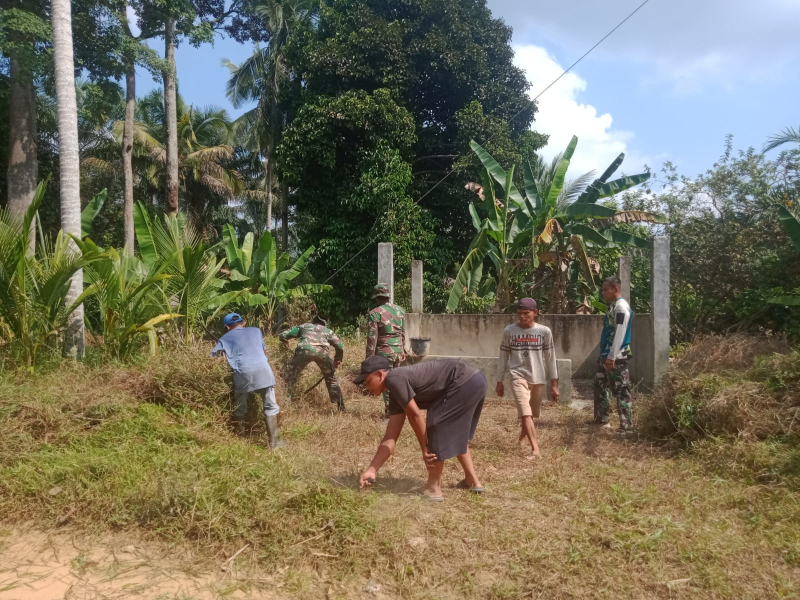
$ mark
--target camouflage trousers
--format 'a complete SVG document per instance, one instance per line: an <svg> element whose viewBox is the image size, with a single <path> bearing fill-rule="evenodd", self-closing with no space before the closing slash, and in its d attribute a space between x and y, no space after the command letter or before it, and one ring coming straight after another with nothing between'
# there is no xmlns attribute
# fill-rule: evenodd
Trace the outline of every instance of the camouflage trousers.
<svg viewBox="0 0 800 600"><path fill-rule="evenodd" d="M289 364L287 374L287 386L290 395L293 395L295 386L300 374L307 365L312 362L317 364L324 378L327 387L331 402L336 404L340 410L344 410L344 403L341 389L337 380L333 360L327 351L321 349L317 350L312 350L305 348L297 348Z"/></svg>
<svg viewBox="0 0 800 600"><path fill-rule="evenodd" d="M632 425L632 408L631 383L628 369L627 360L623 359L615 361L614 369L610 370L605 369L605 359L600 358L598 362L594 384L594 421L600 423L609 423L610 397L612 392L616 399L621 428L629 430Z"/></svg>

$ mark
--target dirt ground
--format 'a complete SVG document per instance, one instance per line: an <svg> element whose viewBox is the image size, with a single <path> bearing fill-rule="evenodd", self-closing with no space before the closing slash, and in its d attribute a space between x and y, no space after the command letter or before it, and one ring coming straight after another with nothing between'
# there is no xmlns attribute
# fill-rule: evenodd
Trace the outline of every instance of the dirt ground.
<svg viewBox="0 0 800 600"><path fill-rule="evenodd" d="M472 450L487 493L480 498L453 488L462 475L455 460L444 469L445 503L431 504L418 495L425 473L412 432L404 430L395 455L379 474L370 507L380 524L368 553L350 545L334 550L320 547L327 530L305 536L290 548L293 557L266 573L254 549L244 542L239 551L207 552L199 543L176 546L160 541L154 532L137 529L111 534L55 526L49 530L15 526L0 532L0 600L27 600L144 598L150 600L233 598L276 599L293 598L426 599L487 598L501 600L529 598L799 598L800 570L796 499L781 490L720 479L689 459L672 456L633 437L626 438L584 423L591 415L591 384L577 381L570 407L546 405L538 429L544 458L531 463L517 444L518 426L514 407L509 399L487 402ZM316 474L296 473L299 482L321 476L336 486L355 489L359 472L367 465L383 432L380 399L359 396L348 398L348 413L334 414L322 391L284 406L282 420L287 446L283 455L313 457ZM257 434L250 443L264 443Z"/></svg>

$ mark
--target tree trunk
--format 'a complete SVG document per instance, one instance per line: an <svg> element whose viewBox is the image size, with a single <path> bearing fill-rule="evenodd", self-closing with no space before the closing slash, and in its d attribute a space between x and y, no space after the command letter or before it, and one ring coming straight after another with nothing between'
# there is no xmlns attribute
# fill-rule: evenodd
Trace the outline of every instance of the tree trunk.
<svg viewBox="0 0 800 600"><path fill-rule="evenodd" d="M7 176L8 208L12 216L21 220L31 204L37 185L38 172L37 147L36 98L31 67L12 54L10 61L9 144L9 151ZM35 247L35 220L31 229L30 244L32 251Z"/></svg>
<svg viewBox="0 0 800 600"><path fill-rule="evenodd" d="M175 43L175 19L167 18L165 25L165 54L166 68L163 73L164 90L166 145L166 177L167 181L166 210L167 214L176 214L178 210L178 192L179 186L177 125Z"/></svg>
<svg viewBox="0 0 800 600"><path fill-rule="evenodd" d="M132 254L134 250L134 228L133 213L134 197L133 186L132 150L134 138L134 119L136 98L135 94L136 76L134 59L130 56L126 56L126 105L122 145L122 157L124 180L124 207L123 211L124 221L124 248Z"/></svg>
<svg viewBox="0 0 800 600"><path fill-rule="evenodd" d="M65 234L70 234L81 237L80 175L78 130L72 30L71 23L71 0L52 0L52 21L59 142L60 190L61 206L61 225ZM64 352L75 358L84 356L84 335L83 306L81 305L70 315L64 340ZM83 291L83 273L81 269L73 276L66 300L66 305L71 305Z"/></svg>
<svg viewBox="0 0 800 600"><path fill-rule="evenodd" d="M268 231L272 231L272 219L273 197L272 188L273 190L272 169L272 161L269 157L266 161L266 181L267 203L267 214L266 223L267 221L266 230Z"/></svg>
<svg viewBox="0 0 800 600"><path fill-rule="evenodd" d="M288 251L288 226L289 204L289 186L285 183L281 183L281 190L282 204L281 208L282 214L282 251Z"/></svg>

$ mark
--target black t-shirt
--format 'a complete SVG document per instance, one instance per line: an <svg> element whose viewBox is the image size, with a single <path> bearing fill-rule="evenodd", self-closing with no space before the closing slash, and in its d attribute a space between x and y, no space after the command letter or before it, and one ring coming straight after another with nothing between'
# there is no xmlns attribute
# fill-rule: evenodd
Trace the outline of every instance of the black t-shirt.
<svg viewBox="0 0 800 600"><path fill-rule="evenodd" d="M390 394L389 411L390 415L403 414L410 400L414 399L418 407L426 410L445 397L453 393L478 372L478 369L457 359L444 359L424 362L412 366L395 368L388 373L385 379L385 384Z"/></svg>

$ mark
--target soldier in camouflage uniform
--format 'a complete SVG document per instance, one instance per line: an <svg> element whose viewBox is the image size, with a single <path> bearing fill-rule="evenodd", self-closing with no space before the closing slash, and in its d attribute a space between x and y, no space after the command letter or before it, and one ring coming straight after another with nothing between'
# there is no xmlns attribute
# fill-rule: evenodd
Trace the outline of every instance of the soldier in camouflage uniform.
<svg viewBox="0 0 800 600"><path fill-rule="evenodd" d="M343 357L344 345L340 339L326 326L326 322L321 317L315 317L312 323L306 323L300 326L296 326L280 334L279 339L288 345L289 339L298 338L298 342L293 356L288 367L287 379L288 397L292 394L297 380L303 369L311 362L317 363L323 375L329 394L331 402L336 404L340 411L344 411L344 403L341 389L336 377L335 370L341 363ZM335 348L335 356L332 361L328 350L331 345Z"/></svg>
<svg viewBox="0 0 800 600"><path fill-rule="evenodd" d="M632 426L632 407L631 384L628 368L628 360L631 356L630 345L633 312L627 301L620 294L620 280L616 277L610 277L603 281L602 294L609 306L604 322L604 326L601 336L600 351L594 387L594 416L593 423L609 428L610 395L613 393L617 401L617 408L620 422L619 431L629 431Z"/></svg>
<svg viewBox="0 0 800 600"><path fill-rule="evenodd" d="M390 294L388 284L380 283L374 287L374 296L378 305L369 312L366 354L367 358L376 354L387 357L391 368L398 366L405 358L405 313L403 309L389 302ZM384 391L383 396L385 411L385 416L389 417L389 393Z"/></svg>

